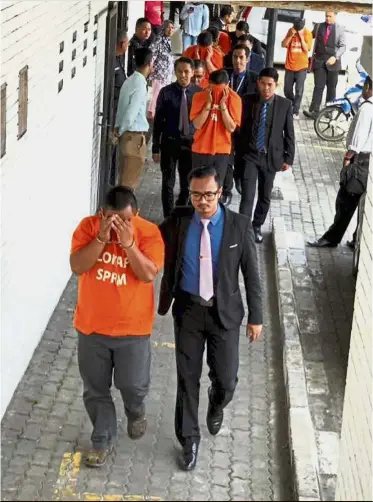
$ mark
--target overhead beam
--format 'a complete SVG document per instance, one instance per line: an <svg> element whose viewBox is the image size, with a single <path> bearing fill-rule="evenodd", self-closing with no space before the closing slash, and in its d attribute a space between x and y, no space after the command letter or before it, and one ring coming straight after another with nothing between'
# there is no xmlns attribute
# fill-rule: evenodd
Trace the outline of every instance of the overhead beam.
<svg viewBox="0 0 373 502"><path fill-rule="evenodd" d="M342 11L345 12L361 14L372 14L372 5L370 1L362 1L358 2L326 0L306 1L291 0L285 1L267 1L263 0L237 1L226 2L228 1L215 2L212 0L205 0L205 3L236 4L242 6L259 6L276 9L305 10L314 10L321 11L332 10L338 12Z"/></svg>

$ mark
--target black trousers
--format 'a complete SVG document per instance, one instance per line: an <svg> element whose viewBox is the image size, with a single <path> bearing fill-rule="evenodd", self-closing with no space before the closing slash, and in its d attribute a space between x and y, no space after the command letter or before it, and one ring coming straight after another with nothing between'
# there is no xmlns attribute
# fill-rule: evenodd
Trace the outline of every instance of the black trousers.
<svg viewBox="0 0 373 502"><path fill-rule="evenodd" d="M213 155L205 154L201 154L193 152L192 157L193 169L199 167L214 167L218 174L221 182L223 184L225 179L229 161L230 155L228 154L217 154Z"/></svg>
<svg viewBox="0 0 373 502"><path fill-rule="evenodd" d="M145 412L144 399L148 392L150 381L151 349L150 336L132 336L116 337L97 334L85 335L78 332L78 359L79 369L84 385L83 401L93 426L91 438L93 449L108 449L115 441L117 434L117 423L115 406L110 391L113 378L115 386L121 393L127 417L134 419L143 416Z"/></svg>
<svg viewBox="0 0 373 502"><path fill-rule="evenodd" d="M161 156L160 163L162 175L162 188L161 192L163 211L164 217L169 217L174 206L174 191L176 176L176 165L178 170L180 186L180 192L175 205L186 205L189 197L188 180L188 175L192 168L192 160L191 143L185 140L175 139L167 139L167 143L162 143L161 148Z"/></svg>
<svg viewBox="0 0 373 502"><path fill-rule="evenodd" d="M324 64L323 66L314 70L314 87L312 101L310 107L310 111L319 112L321 104L325 85L327 88L326 102L334 100L336 96L336 89L338 81L339 71L329 71Z"/></svg>
<svg viewBox="0 0 373 502"><path fill-rule="evenodd" d="M350 223L355 211L358 206L361 195L349 194L344 188L340 187L336 200L336 212L334 222L323 236L327 240L331 243L338 244L340 243ZM356 230L354 236L354 241L356 236Z"/></svg>
<svg viewBox="0 0 373 502"><path fill-rule="evenodd" d="M235 166L237 170L237 175L241 180L241 189L242 191L239 212L246 215L251 219L256 191L256 184L258 180L258 197L253 219L253 226L258 227L263 225L269 210L272 190L276 172L268 170L266 155L259 153L257 157L251 157L245 156L236 161Z"/></svg>
<svg viewBox="0 0 373 502"><path fill-rule="evenodd" d="M239 325L236 330L227 331L222 327L215 307L204 307L192 302L190 295L182 293L175 300L173 308L176 354L177 376L178 381L175 414L175 432L178 440L183 447L189 440L199 443L200 437L198 416L200 385L200 379L202 371L204 349L207 344L207 361L209 368L209 377L211 381L210 400L214 407L223 409L232 399L238 380L237 376L239 364Z"/></svg>
<svg viewBox="0 0 373 502"><path fill-rule="evenodd" d="M307 75L307 69L296 71L285 70L284 91L285 97L291 101L293 106L293 113L298 115L300 108L304 90L304 86ZM294 84L295 86L295 95L294 92Z"/></svg>

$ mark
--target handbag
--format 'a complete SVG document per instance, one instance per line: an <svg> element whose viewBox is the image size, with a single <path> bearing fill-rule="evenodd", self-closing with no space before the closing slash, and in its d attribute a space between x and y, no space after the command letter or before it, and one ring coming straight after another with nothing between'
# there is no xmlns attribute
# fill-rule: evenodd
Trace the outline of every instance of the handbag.
<svg viewBox="0 0 373 502"><path fill-rule="evenodd" d="M348 165L343 165L340 175L340 185L348 194L355 195L362 195L366 191L367 187L368 176L369 170L369 154L356 154Z"/></svg>
<svg viewBox="0 0 373 502"><path fill-rule="evenodd" d="M320 24L318 24L316 28L314 40L315 40L314 43L313 47L312 54L308 59L308 65L307 72L310 73L313 71L315 56L315 49L317 41L317 38L319 30Z"/></svg>

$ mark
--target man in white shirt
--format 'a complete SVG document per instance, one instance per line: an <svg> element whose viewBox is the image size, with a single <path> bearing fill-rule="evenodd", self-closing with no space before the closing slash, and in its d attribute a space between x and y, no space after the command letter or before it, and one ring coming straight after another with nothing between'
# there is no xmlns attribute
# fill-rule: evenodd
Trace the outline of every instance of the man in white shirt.
<svg viewBox="0 0 373 502"><path fill-rule="evenodd" d="M341 172L341 182L336 201L336 213L333 224L322 237L314 241L307 242L310 247L336 247L341 241L358 206L361 195L366 191L369 168L369 160L372 153L372 135L373 131L372 127L373 119L372 81L370 77L367 77L364 86L362 95L364 99L350 127L347 137L347 151L344 157L344 166ZM352 241L346 242L349 247L354 248L356 233L355 231Z"/></svg>
<svg viewBox="0 0 373 502"><path fill-rule="evenodd" d="M115 134L119 139L120 157L119 161L120 181L120 185L135 188L138 186L140 177L145 161L147 145L146 144L146 134L149 128L149 124L146 117L147 91L147 79L152 71L152 51L147 48L138 48L135 52L136 71L125 81L121 88L119 98L115 127Z"/></svg>

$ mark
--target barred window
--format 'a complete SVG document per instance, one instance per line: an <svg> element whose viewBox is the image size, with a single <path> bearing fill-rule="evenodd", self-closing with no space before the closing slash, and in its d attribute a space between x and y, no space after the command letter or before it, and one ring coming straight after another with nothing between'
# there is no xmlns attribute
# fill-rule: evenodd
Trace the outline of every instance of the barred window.
<svg viewBox="0 0 373 502"><path fill-rule="evenodd" d="M28 66L24 66L19 73L19 78L18 101L18 140L26 133L27 129L28 103Z"/></svg>

